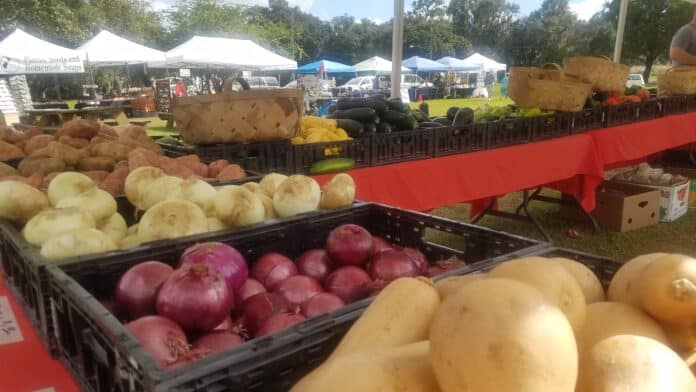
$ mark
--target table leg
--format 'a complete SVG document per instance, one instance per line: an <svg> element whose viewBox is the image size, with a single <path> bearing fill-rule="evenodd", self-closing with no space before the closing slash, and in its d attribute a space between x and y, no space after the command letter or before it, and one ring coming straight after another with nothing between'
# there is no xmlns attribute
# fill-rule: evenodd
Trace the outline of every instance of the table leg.
<svg viewBox="0 0 696 392"><path fill-rule="evenodd" d="M112 115L119 125L129 125L129 121L124 111L120 110L112 112Z"/></svg>
<svg viewBox="0 0 696 392"><path fill-rule="evenodd" d="M533 200L562 205L572 205L578 207L588 219L592 225L595 233L599 232L599 226L595 218L589 213L582 208L581 202L577 196L572 195L572 201L561 198L556 198L548 196L544 196L540 195L542 188L537 188L533 194L529 197L529 201ZM516 213L519 215L525 204L520 204L516 210Z"/></svg>
<svg viewBox="0 0 696 392"><path fill-rule="evenodd" d="M523 190L523 201L518 210L522 209L525 213L524 215L520 213L512 213L504 211L499 211L494 209L497 198L493 198L490 204L486 208L486 209L474 218L470 223L475 224L482 219L485 215L489 215L501 218L527 222L531 222L548 242L552 242L552 238L550 236L545 230L539 221L529 210L529 200L530 202L529 190Z"/></svg>
<svg viewBox="0 0 696 392"><path fill-rule="evenodd" d="M696 143L691 143L689 149L689 156L690 160L693 165L696 165Z"/></svg>

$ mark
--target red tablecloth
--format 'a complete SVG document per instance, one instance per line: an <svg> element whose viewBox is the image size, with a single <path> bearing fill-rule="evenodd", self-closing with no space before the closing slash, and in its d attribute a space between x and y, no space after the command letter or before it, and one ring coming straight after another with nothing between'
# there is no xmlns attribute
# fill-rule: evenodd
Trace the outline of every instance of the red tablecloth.
<svg viewBox="0 0 696 392"><path fill-rule="evenodd" d="M594 209L594 190L603 179L603 169L596 156L593 140L590 136L582 134L552 140L466 154L353 170L349 172L357 183L357 198L366 201L373 201L419 211L427 211L440 206L460 202L473 202L472 212L480 211L486 205L487 199L514 191L546 185L580 197L583 207L589 210ZM332 175L317 176L319 183L327 181Z"/></svg>

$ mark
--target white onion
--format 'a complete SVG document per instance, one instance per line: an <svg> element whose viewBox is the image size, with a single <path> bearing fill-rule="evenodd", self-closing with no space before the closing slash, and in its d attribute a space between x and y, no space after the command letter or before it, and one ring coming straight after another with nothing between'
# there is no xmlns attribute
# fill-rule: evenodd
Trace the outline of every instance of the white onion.
<svg viewBox="0 0 696 392"><path fill-rule="evenodd" d="M183 199L190 201L196 204L210 217L215 215L215 211L214 200L217 193L216 189L208 183L199 179L194 178L190 178L181 182L181 188Z"/></svg>
<svg viewBox="0 0 696 392"><path fill-rule="evenodd" d="M259 183L260 188L263 193L272 198L277 188L284 180L288 178L287 176L277 173L269 173L263 177Z"/></svg>
<svg viewBox="0 0 696 392"><path fill-rule="evenodd" d="M259 192L263 193L263 192L259 184L255 182L248 182L241 185L253 193L255 193Z"/></svg>
<svg viewBox="0 0 696 392"><path fill-rule="evenodd" d="M30 219L22 230L22 233L26 241L35 246L40 246L48 239L61 233L72 230L82 228L96 228L96 223L94 217L88 212L77 207L70 207L72 208L45 209Z"/></svg>
<svg viewBox="0 0 696 392"><path fill-rule="evenodd" d="M137 234L138 223L137 225L137 223L128 227L126 233L128 235Z"/></svg>
<svg viewBox="0 0 696 392"><path fill-rule="evenodd" d="M140 205L146 210L158 203L167 200L184 200L182 186L183 180L177 177L171 176L162 176L149 183L145 189L140 200Z"/></svg>
<svg viewBox="0 0 696 392"><path fill-rule="evenodd" d="M113 196L104 190L95 187L87 191L74 196L61 199L55 206L59 208L74 207L78 207L91 213L98 224L104 221L113 215L117 210L117 204Z"/></svg>
<svg viewBox="0 0 696 392"><path fill-rule="evenodd" d="M132 234L127 236L123 238L118 242L117 247L120 249L128 249L133 248L138 246L142 243L141 242L136 234Z"/></svg>
<svg viewBox="0 0 696 392"><path fill-rule="evenodd" d="M299 175L293 175L284 180L278 187L273 197L273 205L276 212L280 217L286 217L317 210L319 204L321 193L318 183L310 177Z"/></svg>
<svg viewBox="0 0 696 392"><path fill-rule="evenodd" d="M137 232L138 239L143 243L156 240L174 238L191 235L204 233L208 231L207 220L204 212L195 204L189 201L183 200L167 200L156 204L146 211L143 215L138 225Z"/></svg>
<svg viewBox="0 0 696 392"><path fill-rule="evenodd" d="M143 195L149 184L156 179L166 175L161 169L154 167L139 167L129 173L125 180L124 191L129 202L141 210L145 210L141 203Z"/></svg>
<svg viewBox="0 0 696 392"><path fill-rule="evenodd" d="M64 232L50 238L43 243L40 253L45 258L49 260L55 260L78 256L115 250L116 246L105 234L95 229L89 228L82 228Z"/></svg>
<svg viewBox="0 0 696 392"><path fill-rule="evenodd" d="M265 215L263 204L258 197L247 189L241 186L229 185L219 189L215 199L215 207L218 220L219 219L227 225L231 227L238 227L263 222Z"/></svg>
<svg viewBox="0 0 696 392"><path fill-rule="evenodd" d="M278 216L273 205L273 200L268 196L264 193L260 192L254 193L261 201L263 205L265 212L265 220L274 219L278 217Z"/></svg>
<svg viewBox="0 0 696 392"><path fill-rule="evenodd" d="M33 187L18 181L5 180L7 181L0 181L0 218L7 219L24 223L41 211L48 207L48 199L44 193Z"/></svg>
<svg viewBox="0 0 696 392"><path fill-rule="evenodd" d="M208 227L208 231L211 232L225 230L228 228L226 224L215 217L208 217L207 219Z"/></svg>
<svg viewBox="0 0 696 392"><path fill-rule="evenodd" d="M114 214L97 227L97 229L105 234L111 239L113 243L118 244L127 234L127 230L128 228L124 218L118 213L114 213Z"/></svg>
<svg viewBox="0 0 696 392"><path fill-rule="evenodd" d="M323 187L320 202L320 208L329 210L342 208L349 206L353 203L355 196L356 186L352 177L344 173L340 173L335 176Z"/></svg>
<svg viewBox="0 0 696 392"><path fill-rule="evenodd" d="M97 186L91 178L81 173L75 172L65 172L59 174L50 181L47 191L48 199L51 205L56 206L59 201L65 198L76 196Z"/></svg>

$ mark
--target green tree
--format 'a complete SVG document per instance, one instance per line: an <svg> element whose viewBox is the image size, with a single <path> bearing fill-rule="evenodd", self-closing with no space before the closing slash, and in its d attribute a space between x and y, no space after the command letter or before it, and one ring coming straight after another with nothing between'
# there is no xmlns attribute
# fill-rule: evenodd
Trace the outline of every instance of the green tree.
<svg viewBox="0 0 696 392"><path fill-rule="evenodd" d="M462 55L468 52L471 47L470 43L464 38L455 33L451 20L446 17L446 9L444 0L415 0L411 10L406 16L404 27L404 56L421 55L433 59L449 55Z"/></svg>
<svg viewBox="0 0 696 392"><path fill-rule="evenodd" d="M520 8L516 4L512 4L505 0L451 0L446 12L451 16L454 27L454 32L468 39L476 50L490 55L502 53L506 41L510 35L511 30Z"/></svg>
<svg viewBox="0 0 696 392"><path fill-rule="evenodd" d="M244 8L238 5L226 4L219 0L180 0L173 8L166 13L169 26L168 33L168 42L170 47L183 43L195 35L220 36L234 38L247 38L259 33L257 26L248 24L247 14Z"/></svg>

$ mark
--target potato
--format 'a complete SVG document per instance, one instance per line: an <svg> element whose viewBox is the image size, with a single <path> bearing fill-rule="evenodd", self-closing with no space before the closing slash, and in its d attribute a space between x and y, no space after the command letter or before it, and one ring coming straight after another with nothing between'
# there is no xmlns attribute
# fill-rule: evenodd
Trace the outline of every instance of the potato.
<svg viewBox="0 0 696 392"><path fill-rule="evenodd" d="M138 225L137 232L138 239L142 242L147 242L162 239L174 238L191 235L204 233L208 231L208 226L207 219L204 212L195 204L191 202L183 200L165 200L153 206L144 213Z"/></svg>
<svg viewBox="0 0 696 392"><path fill-rule="evenodd" d="M538 290L526 283L510 279L489 277L468 283L444 301L437 311L430 326L431 364L442 391L493 391L538 392L542 391L571 392L575 390L578 362L577 348L572 328L564 314Z"/></svg>
<svg viewBox="0 0 696 392"><path fill-rule="evenodd" d="M574 260L563 258L552 258L553 261L557 261L563 267L575 278L583 292L587 304L598 302L605 301L606 297L604 290L601 283L595 273L582 263Z"/></svg>
<svg viewBox="0 0 696 392"><path fill-rule="evenodd" d="M99 225L97 229L105 234L114 244L118 244L127 234L127 225L124 218L119 213L115 213Z"/></svg>
<svg viewBox="0 0 696 392"><path fill-rule="evenodd" d="M0 217L6 219L17 221L23 223L27 221L44 209L48 207L48 200L45 194L33 187L24 183L10 180L11 181L0 181Z"/></svg>
<svg viewBox="0 0 696 392"><path fill-rule="evenodd" d="M17 146L4 141L0 141L0 161L8 161L14 159L24 158L25 154L20 147Z"/></svg>
<svg viewBox="0 0 696 392"><path fill-rule="evenodd" d="M696 260L685 255L671 254L653 260L643 268L635 283L641 306L648 313L660 321L668 323L685 324L692 323L696 318Z"/></svg>
<svg viewBox="0 0 696 392"><path fill-rule="evenodd" d="M639 306L640 301L635 291L635 287L634 283L637 278L644 267L649 264L652 260L666 255L666 253L653 253L636 257L623 264L614 275L607 292L609 301L622 302L636 306Z"/></svg>
<svg viewBox="0 0 696 392"><path fill-rule="evenodd" d="M91 228L82 228L64 232L50 238L42 244L40 253L46 259L51 261L90 254L112 251L116 249L115 245L105 234L98 230Z"/></svg>
<svg viewBox="0 0 696 392"><path fill-rule="evenodd" d="M64 162L57 158L47 157L49 158L25 158L19 163L18 168L21 175L28 177L36 173L38 173L43 176L53 172L63 172L66 166Z"/></svg>
<svg viewBox="0 0 696 392"><path fill-rule="evenodd" d="M48 135L42 134L44 135L37 135L27 140L24 146L24 152L29 156L35 151L43 148L48 146L56 138L52 135Z"/></svg>
<svg viewBox="0 0 696 392"><path fill-rule="evenodd" d="M588 351L581 364L576 392L615 391L637 392L668 391L679 392L696 391L696 379L682 359L668 347L655 340L640 336L621 335L610 337L599 342Z"/></svg>
<svg viewBox="0 0 696 392"><path fill-rule="evenodd" d="M19 174L18 170L15 168L3 162L0 162L0 177L13 176L18 176Z"/></svg>
<svg viewBox="0 0 696 392"><path fill-rule="evenodd" d="M160 168L144 166L133 169L131 167L131 171L127 176L125 180L124 191L129 202L141 210L145 210L146 208L142 200L146 190L153 181L166 175Z"/></svg>
<svg viewBox="0 0 696 392"><path fill-rule="evenodd" d="M64 172L55 176L48 186L47 196L50 204L54 206L61 200L66 198L73 197L92 189L96 186L95 182L90 178L83 174L75 172Z"/></svg>
<svg viewBox="0 0 696 392"><path fill-rule="evenodd" d="M56 207L60 208L73 207L79 207L91 213L94 217L97 223L100 224L117 212L117 204L114 198L107 192L97 187L95 187L87 191L71 197L67 197L60 200L56 203Z"/></svg>
<svg viewBox="0 0 696 392"><path fill-rule="evenodd" d="M662 326L666 335L668 340L674 348L687 352L690 352L696 349L696 319L692 322L687 324L673 324L663 323Z"/></svg>
<svg viewBox="0 0 696 392"><path fill-rule="evenodd" d="M79 161L83 158L87 156L87 152L84 150L80 150L70 146L56 142L51 142L48 146L49 152L52 157L58 158L62 160L67 166L73 166L77 165Z"/></svg>
<svg viewBox="0 0 696 392"><path fill-rule="evenodd" d="M77 149L82 149L90 145L90 140L82 138L75 138L68 136L61 136L58 140L59 143L67 145Z"/></svg>
<svg viewBox="0 0 696 392"><path fill-rule="evenodd" d="M116 162L113 158L105 157L82 157L77 164L77 169L81 171L113 171Z"/></svg>
<svg viewBox="0 0 696 392"><path fill-rule="evenodd" d="M67 231L82 228L96 228L96 223L94 217L87 211L77 207L72 207L68 208L50 208L42 211L30 219L22 230L22 234L26 241L35 246L40 246L47 240L52 237Z"/></svg>
<svg viewBox="0 0 696 392"><path fill-rule="evenodd" d="M112 158L115 162L120 161L127 160L130 152L133 149L127 145L116 142L109 141L102 143L90 146L89 150L91 156L95 156L106 157Z"/></svg>

